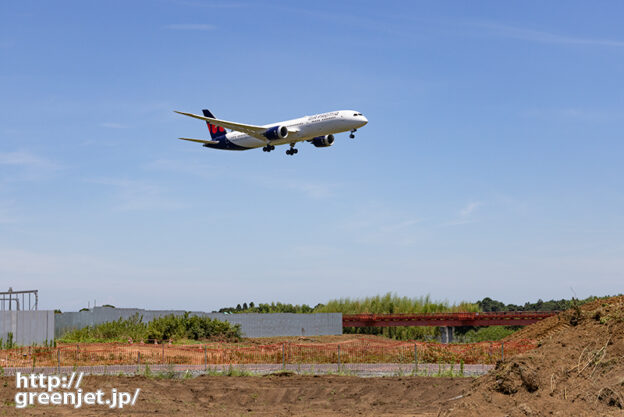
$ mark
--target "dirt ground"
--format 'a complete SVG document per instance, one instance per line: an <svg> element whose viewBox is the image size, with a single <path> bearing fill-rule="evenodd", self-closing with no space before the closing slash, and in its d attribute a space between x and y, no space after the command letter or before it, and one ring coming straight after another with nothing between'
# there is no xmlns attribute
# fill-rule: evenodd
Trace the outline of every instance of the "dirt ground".
<svg viewBox="0 0 624 417"><path fill-rule="evenodd" d="M536 338L541 341L537 349L498 363L496 369L475 381L463 398L453 403L440 415L448 417L471 416L610 416L624 416L624 297L614 297L609 299L599 300L578 309L573 309L522 330L520 337Z"/></svg>
<svg viewBox="0 0 624 417"><path fill-rule="evenodd" d="M82 388L86 391L101 389L107 391L114 387L121 391L132 391L139 386L143 390L135 407L112 411L102 406L92 406L76 411L66 406L38 406L18 411L14 404L15 378L2 377L0 416L33 415L99 415L118 414L133 415L158 414L171 415L318 416L349 415L380 416L505 417L540 416L624 416L624 296L596 301L527 327L510 338L532 338L539 341L537 348L497 363L496 368L488 374L477 379L463 378L432 378L416 377L364 378L340 376L288 376L246 377L203 376L193 379L158 379L152 378L99 376L85 377Z"/></svg>
<svg viewBox="0 0 624 417"><path fill-rule="evenodd" d="M137 388L142 388L135 407L127 407L122 410L110 410L104 406L88 406L76 411L69 406L37 406L19 410L14 407L15 379L7 377L0 378L0 382L7 385L1 390L0 416L63 416L70 415L93 416L115 415L218 416L397 416L435 416L472 383L471 378L435 378L415 377L363 378L343 376L286 376L248 377L202 376L191 379L161 379L138 377L89 376L84 378L81 387L84 392L101 389L108 393L113 387L120 391L133 391Z"/></svg>

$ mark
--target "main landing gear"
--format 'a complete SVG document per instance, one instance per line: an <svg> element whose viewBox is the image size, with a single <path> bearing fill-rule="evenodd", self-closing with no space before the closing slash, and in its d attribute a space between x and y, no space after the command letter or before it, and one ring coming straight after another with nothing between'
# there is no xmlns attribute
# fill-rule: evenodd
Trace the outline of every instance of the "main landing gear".
<svg viewBox="0 0 624 417"><path fill-rule="evenodd" d="M354 133L358 130L357 129L353 129L353 131L352 129L349 137L352 139L356 138L355 137Z"/></svg>
<svg viewBox="0 0 624 417"><path fill-rule="evenodd" d="M269 152L275 149L275 146L273 145L268 145L262 148L264 152Z"/></svg>
<svg viewBox="0 0 624 417"><path fill-rule="evenodd" d="M298 149L294 148L295 144L296 143L291 143L290 145L290 149L286 150L285 154L286 153L288 155L293 155L298 153Z"/></svg>

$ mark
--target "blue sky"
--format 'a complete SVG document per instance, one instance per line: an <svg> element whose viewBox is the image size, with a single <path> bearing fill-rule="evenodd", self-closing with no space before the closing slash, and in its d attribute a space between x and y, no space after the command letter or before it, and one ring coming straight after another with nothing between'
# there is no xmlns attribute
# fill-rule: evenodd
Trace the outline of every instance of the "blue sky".
<svg viewBox="0 0 624 417"><path fill-rule="evenodd" d="M622 167L624 110L624 33L621 2L603 2L599 8L584 2L366 2L238 2L186 0L86 2L3 2L0 10L0 280L3 287L40 290L41 307L71 310L85 306L88 300L130 307L209 310L246 301L314 304L338 297L356 297L388 292L456 301L493 297L506 302L621 293L624 280L624 171ZM175 139L208 136L204 123L173 114L172 109L197 112L209 107L218 118L260 124L338 109L357 109L370 119L354 140L340 134L332 148L318 149L304 143L294 158L277 151L222 152Z"/></svg>

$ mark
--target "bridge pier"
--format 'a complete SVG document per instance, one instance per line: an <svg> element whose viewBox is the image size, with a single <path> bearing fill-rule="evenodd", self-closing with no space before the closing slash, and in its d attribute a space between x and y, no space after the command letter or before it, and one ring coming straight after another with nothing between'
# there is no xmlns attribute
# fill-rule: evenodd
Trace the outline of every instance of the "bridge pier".
<svg viewBox="0 0 624 417"><path fill-rule="evenodd" d="M447 326L443 327L439 327L440 333L440 342L446 344L453 343L454 339L454 326Z"/></svg>

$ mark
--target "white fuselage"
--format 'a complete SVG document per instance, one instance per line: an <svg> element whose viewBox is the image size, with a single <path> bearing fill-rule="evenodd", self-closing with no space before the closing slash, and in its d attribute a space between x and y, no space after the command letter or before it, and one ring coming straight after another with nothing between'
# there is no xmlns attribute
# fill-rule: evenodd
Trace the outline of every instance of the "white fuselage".
<svg viewBox="0 0 624 417"><path fill-rule="evenodd" d="M290 143L294 143L311 139L317 137L337 133L355 130L367 124L368 120L361 113L351 110L342 110L308 116L305 116L300 118L264 125L267 129L274 126L284 126L288 128L289 132L286 138L281 139L271 140L269 144L276 145L280 145ZM266 146L266 141L253 137L241 132L232 131L226 134L226 139L236 145L245 148L256 148Z"/></svg>

